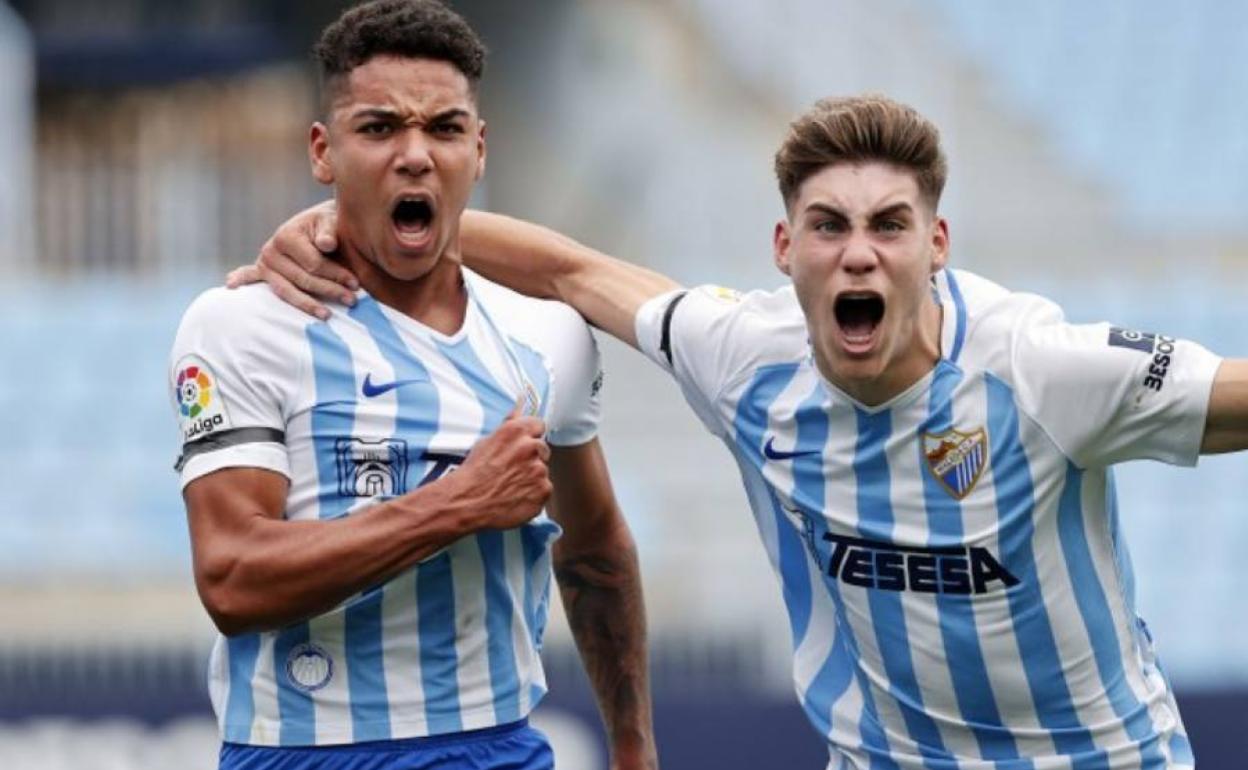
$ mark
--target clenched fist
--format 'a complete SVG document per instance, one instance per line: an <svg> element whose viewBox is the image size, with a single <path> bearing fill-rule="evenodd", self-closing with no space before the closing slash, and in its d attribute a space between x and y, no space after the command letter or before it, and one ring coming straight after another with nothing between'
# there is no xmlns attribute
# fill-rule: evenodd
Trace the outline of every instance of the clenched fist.
<svg viewBox="0 0 1248 770"><path fill-rule="evenodd" d="M446 478L458 486L462 502L473 510L477 529L505 529L517 527L527 522L539 513L552 491L548 468L550 449L543 437L545 430L544 423L539 418L520 416L517 409L512 411L496 431L476 444L458 470Z"/></svg>

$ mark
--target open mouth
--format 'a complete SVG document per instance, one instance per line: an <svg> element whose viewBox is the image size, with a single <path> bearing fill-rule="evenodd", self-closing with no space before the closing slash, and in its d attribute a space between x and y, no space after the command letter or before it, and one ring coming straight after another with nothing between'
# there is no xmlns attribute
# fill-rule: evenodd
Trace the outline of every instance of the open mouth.
<svg viewBox="0 0 1248 770"><path fill-rule="evenodd" d="M869 345L885 314L885 302L879 294L872 292L848 292L837 296L834 305L834 315L846 342L852 347Z"/></svg>
<svg viewBox="0 0 1248 770"><path fill-rule="evenodd" d="M393 207L391 216L397 231L403 236L418 238L424 235L429 229L435 215L435 210L431 202L422 198L406 197L397 201Z"/></svg>

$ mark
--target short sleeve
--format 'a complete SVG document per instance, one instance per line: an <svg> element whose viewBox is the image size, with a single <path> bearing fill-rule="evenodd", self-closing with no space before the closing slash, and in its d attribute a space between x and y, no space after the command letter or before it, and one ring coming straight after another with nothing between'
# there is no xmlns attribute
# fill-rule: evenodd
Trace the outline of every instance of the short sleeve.
<svg viewBox="0 0 1248 770"><path fill-rule="evenodd" d="M688 402L708 429L718 435L725 431L715 406L718 396L751 357L762 350L763 344L755 336L742 311L746 297L731 289L707 285L688 290L680 290L652 298L639 309L635 322L635 330L640 351L675 377Z"/></svg>
<svg viewBox="0 0 1248 770"><path fill-rule="evenodd" d="M185 313L170 355L168 375L171 399L182 442L181 454L176 464L184 487L195 479L225 467L258 467L291 476L284 440L285 418L282 399L291 366L282 371L266 361L263 344L255 338L264 325L249 312L247 290L227 294L225 289L215 289L200 296Z"/></svg>
<svg viewBox="0 0 1248 770"><path fill-rule="evenodd" d="M597 434L601 416L600 394L604 380L600 354L595 338L583 320L573 311L562 336L561 344L553 362L553 387L555 391L548 420L547 440L554 446L577 446L592 440Z"/></svg>
<svg viewBox="0 0 1248 770"><path fill-rule="evenodd" d="M1023 327L1016 340L1012 362L1016 385L1025 406L1069 458L1082 467L1099 466L1136 459L1153 459L1180 465L1194 465L1199 457L1212 385L1221 359L1197 344L1159 334L1134 331L1106 324L1076 325L1066 323L1054 309L1044 321Z"/></svg>

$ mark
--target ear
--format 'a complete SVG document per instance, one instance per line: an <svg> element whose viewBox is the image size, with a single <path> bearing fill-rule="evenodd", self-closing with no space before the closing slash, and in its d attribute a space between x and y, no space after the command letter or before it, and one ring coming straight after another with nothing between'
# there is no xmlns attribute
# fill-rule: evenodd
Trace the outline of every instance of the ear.
<svg viewBox="0 0 1248 770"><path fill-rule="evenodd" d="M950 244L950 240L947 220L942 217L936 217L932 231L932 250L931 273L934 274L945 268L947 263Z"/></svg>
<svg viewBox="0 0 1248 770"><path fill-rule="evenodd" d="M486 141L486 124L484 120L479 120L479 128L476 139L478 153L478 157L474 181L480 181L484 174L486 165L487 148Z"/></svg>
<svg viewBox="0 0 1248 770"><path fill-rule="evenodd" d="M332 163L332 156L329 144L329 129L323 123L315 122L310 129L309 140L309 156L311 163L313 176L318 182L328 185L333 184L334 178Z"/></svg>
<svg viewBox="0 0 1248 770"><path fill-rule="evenodd" d="M773 235L773 256L776 267L785 275L790 275L791 266L789 258L792 241L790 226L787 219L781 219L776 223Z"/></svg>

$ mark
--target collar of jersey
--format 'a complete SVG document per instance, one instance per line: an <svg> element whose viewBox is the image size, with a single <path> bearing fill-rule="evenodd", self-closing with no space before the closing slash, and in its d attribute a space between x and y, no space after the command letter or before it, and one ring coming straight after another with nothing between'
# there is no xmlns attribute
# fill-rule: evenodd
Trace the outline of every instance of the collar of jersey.
<svg viewBox="0 0 1248 770"><path fill-rule="evenodd" d="M860 412L868 414L876 414L886 411L909 406L922 397L931 383L937 370L942 366L951 364L945 359L940 359L935 367L902 392L885 402L873 406L867 405L855 399L825 377L816 364L812 355L808 356L808 364L813 368L820 383L836 399L843 400Z"/></svg>
<svg viewBox="0 0 1248 770"><path fill-rule="evenodd" d="M452 334L447 335L388 305L373 297L361 287L355 293L357 304L363 300L374 302L381 310L385 317L398 327L429 337L447 345L453 345L465 339L478 311L476 297L472 288L466 280L467 304L464 318L459 329Z"/></svg>
<svg viewBox="0 0 1248 770"><path fill-rule="evenodd" d="M953 350L957 342L960 314L965 314L965 307L954 300L949 282L952 268L945 267L932 277L932 295L942 310L940 337L941 355L942 360L948 360L956 364L957 362L953 356Z"/></svg>

